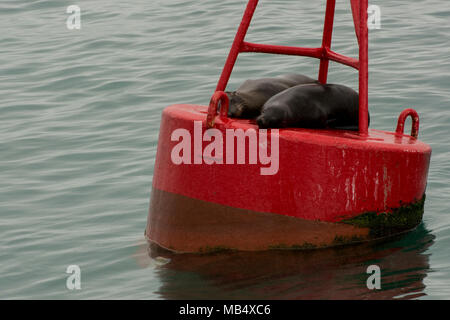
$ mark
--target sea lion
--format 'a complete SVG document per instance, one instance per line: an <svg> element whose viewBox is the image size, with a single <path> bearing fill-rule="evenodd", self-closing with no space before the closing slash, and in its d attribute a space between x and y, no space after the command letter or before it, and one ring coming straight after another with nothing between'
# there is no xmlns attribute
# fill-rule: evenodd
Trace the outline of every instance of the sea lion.
<svg viewBox="0 0 450 320"><path fill-rule="evenodd" d="M257 119L257 123L260 128L281 128L290 127L313 128L331 128L347 130L358 130L359 120L359 102L358 93L346 86L335 84L306 84L292 87L272 97L264 104L261 114Z"/></svg>
<svg viewBox="0 0 450 320"><path fill-rule="evenodd" d="M260 114L262 106L273 96L287 89L300 84L314 83L318 83L318 81L301 74L288 74L273 78L265 78L250 80L246 80L235 92L226 92L230 101L228 113L228 117L245 118L249 119L257 117Z"/></svg>

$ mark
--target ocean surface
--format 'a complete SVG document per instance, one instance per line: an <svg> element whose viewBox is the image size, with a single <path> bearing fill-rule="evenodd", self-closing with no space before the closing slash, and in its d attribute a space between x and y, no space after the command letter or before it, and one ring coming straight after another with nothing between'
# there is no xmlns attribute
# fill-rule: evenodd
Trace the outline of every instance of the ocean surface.
<svg viewBox="0 0 450 320"><path fill-rule="evenodd" d="M5 299L221 299L338 299L450 299L450 23L450 4L449 0L395 1L370 0L381 8L381 29L370 31L370 73L369 98L372 128L393 131L398 114L405 108L414 107L421 116L420 139L433 147L424 220L418 229L402 237L378 244L306 252L232 253L201 256L174 256L168 259L153 255L144 238L161 112L166 106L177 103L207 104L213 92L247 1L141 0L116 1L98 0L1 0L0 5L0 298ZM248 34L248 41L285 45L320 46L325 1L261 0ZM239 58L229 84L231 90L246 79L295 72L316 76L319 62L311 58L244 54ZM332 49L343 54L356 56L357 48L348 1L338 0ZM329 81L357 87L357 73L352 69L331 62ZM366 288L367 266L378 264L382 271L382 290L371 291ZM68 5L78 5L81 9L81 30L69 30L66 25ZM66 286L68 265L78 265L81 270L81 290L69 290Z"/></svg>

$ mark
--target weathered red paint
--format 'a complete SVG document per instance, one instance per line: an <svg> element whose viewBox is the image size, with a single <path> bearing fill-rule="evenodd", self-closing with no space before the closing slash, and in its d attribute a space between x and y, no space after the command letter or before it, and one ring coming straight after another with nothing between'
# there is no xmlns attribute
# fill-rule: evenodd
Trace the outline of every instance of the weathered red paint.
<svg viewBox="0 0 450 320"><path fill-rule="evenodd" d="M203 121L203 130L207 130L206 123L207 106L194 105L173 105L163 111L153 182L153 188L201 200L212 202L232 207L262 212L276 213L305 219L335 222L369 211L379 212L421 199L425 191L431 148L426 144L408 135L398 134L371 129L367 137L361 137L357 132L329 130L295 129L279 129L279 148L280 152L279 171L275 176L261 176L260 171L261 165L244 164L234 165L221 164L175 165L171 159L171 150L179 141L171 141L171 133L178 128L185 128L194 136L193 121ZM224 134L227 128L258 129L253 121L221 117L217 117L214 126ZM202 149L211 142L209 142L202 142ZM192 156L201 158L201 153Z"/></svg>

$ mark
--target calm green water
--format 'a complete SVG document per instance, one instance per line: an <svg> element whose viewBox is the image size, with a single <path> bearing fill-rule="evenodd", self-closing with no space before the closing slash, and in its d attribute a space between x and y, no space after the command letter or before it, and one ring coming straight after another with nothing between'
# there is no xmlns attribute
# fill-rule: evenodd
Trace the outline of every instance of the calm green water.
<svg viewBox="0 0 450 320"><path fill-rule="evenodd" d="M393 131L399 111L407 107L414 107L421 115L421 139L433 147L424 223L415 231L404 237L380 244L314 252L285 252L221 255L201 257L177 256L168 264L161 258L151 258L143 234L146 222L161 111L165 106L176 103L207 103L214 89L246 1L140 0L119 1L1 0L0 9L0 298L88 299L247 298L283 298L298 299L321 298L401 298L450 299L450 138L450 74L450 4L449 0L397 1L370 1L381 6L382 28L370 32L370 108L373 128ZM248 37L250 41L288 45L319 46L325 1L261 0ZM299 72L314 76L318 70L318 61L305 58L262 55L241 55L228 87L234 88L247 78ZM347 1L339 0L333 47L337 52L355 56L357 48ZM330 81L356 87L356 73L347 67L331 64ZM366 267L377 263L382 269L382 291L373 292L366 289ZM66 267L72 264L81 266L81 290L69 291L66 287ZM82 11L81 30L68 30L66 8L72 4L80 5Z"/></svg>

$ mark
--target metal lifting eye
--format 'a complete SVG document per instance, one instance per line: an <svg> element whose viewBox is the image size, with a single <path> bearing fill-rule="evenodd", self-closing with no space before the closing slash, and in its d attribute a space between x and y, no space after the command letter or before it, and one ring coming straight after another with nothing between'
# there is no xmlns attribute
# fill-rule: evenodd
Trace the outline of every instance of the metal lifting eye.
<svg viewBox="0 0 450 320"><path fill-rule="evenodd" d="M419 137L418 136L419 130L419 116L417 112L413 109L408 108L402 111L400 115L399 114L398 122L396 130L396 134L404 134L404 130L405 122L408 116L411 116L412 120L411 136L415 138Z"/></svg>
<svg viewBox="0 0 450 320"><path fill-rule="evenodd" d="M222 91L216 91L213 95L210 102L208 110L207 121L207 128L211 128L214 127L215 120L217 113L218 105L220 101L221 106L220 111L220 117L227 117L228 112L229 108L229 99L226 93Z"/></svg>

